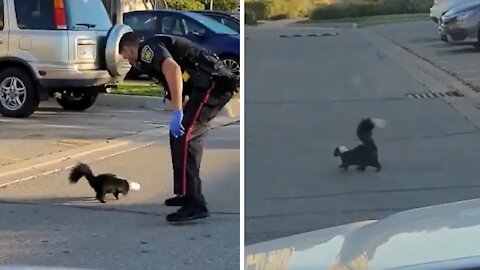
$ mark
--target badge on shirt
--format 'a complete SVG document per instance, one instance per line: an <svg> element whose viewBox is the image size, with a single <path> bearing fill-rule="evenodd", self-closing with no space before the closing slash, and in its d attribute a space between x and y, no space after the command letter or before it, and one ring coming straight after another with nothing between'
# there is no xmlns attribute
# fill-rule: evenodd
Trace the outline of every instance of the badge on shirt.
<svg viewBox="0 0 480 270"><path fill-rule="evenodd" d="M182 74L183 81L186 82L189 80L190 76L188 72L187 71L183 71L185 72Z"/></svg>
<svg viewBox="0 0 480 270"><path fill-rule="evenodd" d="M142 48L141 55L141 60L147 63L151 63L153 59L154 55L154 53L152 49L147 45L146 45Z"/></svg>

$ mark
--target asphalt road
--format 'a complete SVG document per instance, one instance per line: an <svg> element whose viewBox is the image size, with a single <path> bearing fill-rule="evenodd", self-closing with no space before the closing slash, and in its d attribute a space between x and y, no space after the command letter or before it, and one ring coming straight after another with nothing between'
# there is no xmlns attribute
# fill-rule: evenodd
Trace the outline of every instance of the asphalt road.
<svg viewBox="0 0 480 270"><path fill-rule="evenodd" d="M171 165L167 138L158 134L150 143L133 141L123 146L116 152L110 150L109 155L101 158L89 155L68 159L69 164L57 163L49 165L49 169L57 165L58 171L0 188L0 265L27 265L60 266L118 270L125 269L239 269L239 166L239 125L230 125L211 130L206 145L202 170L203 187L211 214L210 218L184 225L174 226L166 222L165 215L177 209L163 206L163 200L172 195ZM4 130L2 135L7 140L15 137L15 132L22 128L29 134L44 134L44 146L40 147L41 143L24 138L24 142L37 145L42 159L51 152L73 150L55 149L48 143L57 140L71 140L75 134L88 144L111 137L120 138L139 132L148 132L153 128L144 120L153 120L161 135L161 123L167 118L154 112L139 110L127 110L97 107L86 113L72 113L58 112L46 117L42 111L30 119L18 120L0 119L9 123L12 131ZM79 161L87 162L96 174L110 172L141 184L141 192L133 192L117 201L111 196L105 205L93 200L94 194L85 180L73 186L68 183L68 170L62 170L64 166L73 164ZM70 146L80 153L87 145ZM68 121L71 128L77 127L77 134L64 126ZM22 125L22 121L37 124L29 126ZM43 124L52 127L36 129ZM16 165L20 166L24 161L18 161ZM57 134L49 139L49 134ZM24 154L32 160L37 159ZM16 156L22 157L19 151Z"/></svg>
<svg viewBox="0 0 480 270"><path fill-rule="evenodd" d="M246 245L294 234L367 219L378 219L402 210L478 197L480 186L478 182L478 154L480 139L478 127L450 104L439 98L423 99L409 99L407 93L428 93L427 84L412 76L397 57L392 57L390 52L380 50L357 29L287 28L273 28L263 27L246 29L245 98L245 229ZM356 146L355 128L363 117L379 117L387 120L387 129L374 129L374 137L379 148L380 161L384 168L379 174L371 170L361 173L354 170L343 172L338 168L339 162L333 155L334 147L344 144L348 147ZM413 24L409 27L378 28L400 40L407 35L405 31L415 32L425 30ZM339 36L309 37L307 35L338 32ZM308 37L280 38L280 35L289 35L302 34ZM458 97L457 106L466 97ZM472 105L470 111L479 111ZM411 42L407 37L405 43Z"/></svg>

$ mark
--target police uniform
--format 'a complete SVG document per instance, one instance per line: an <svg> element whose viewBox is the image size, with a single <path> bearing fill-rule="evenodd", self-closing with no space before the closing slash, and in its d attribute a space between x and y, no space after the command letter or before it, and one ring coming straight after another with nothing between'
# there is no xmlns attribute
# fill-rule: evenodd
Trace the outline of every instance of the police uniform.
<svg viewBox="0 0 480 270"><path fill-rule="evenodd" d="M172 58L178 63L183 73L184 84L183 95L190 97L183 110L184 116L182 122L186 134L175 139L170 133L170 144L174 176L174 194L184 196L183 206L201 207L206 212L205 202L202 192L199 173L203 149L203 140L207 134L208 124L229 101L237 89L236 85L237 79L221 62L216 55L195 45L186 38L163 35L154 37L143 42L139 47L139 60L137 64L138 69L156 78L165 88L169 92L168 85L161 70L161 65L165 59ZM170 99L169 93L166 98Z"/></svg>

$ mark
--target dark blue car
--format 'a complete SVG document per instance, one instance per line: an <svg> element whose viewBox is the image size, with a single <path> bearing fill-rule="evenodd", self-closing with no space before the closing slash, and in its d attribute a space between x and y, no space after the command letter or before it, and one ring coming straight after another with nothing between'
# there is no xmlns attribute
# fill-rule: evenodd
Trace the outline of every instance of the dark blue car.
<svg viewBox="0 0 480 270"><path fill-rule="evenodd" d="M187 38L197 44L216 53L235 74L239 76L240 68L240 44L239 33L213 19L195 12L172 10L149 10L145 11L134 11L123 14L123 22L128 25L138 34L146 38L159 34L164 34L182 36ZM131 74L127 76L127 79L137 76Z"/></svg>
<svg viewBox="0 0 480 270"><path fill-rule="evenodd" d="M239 33L240 33L240 20L236 17L237 13L221 11L207 10L193 10L193 12L201 14L211 18L225 25Z"/></svg>

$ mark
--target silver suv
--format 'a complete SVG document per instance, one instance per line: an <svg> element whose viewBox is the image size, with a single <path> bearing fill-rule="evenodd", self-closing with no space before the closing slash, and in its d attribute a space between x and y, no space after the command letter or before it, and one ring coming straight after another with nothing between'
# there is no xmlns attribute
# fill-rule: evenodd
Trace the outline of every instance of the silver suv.
<svg viewBox="0 0 480 270"><path fill-rule="evenodd" d="M0 0L0 114L10 117L29 117L37 108L40 101L44 101L51 97L55 97L60 105L67 110L83 111L93 105L98 94L105 91L108 86L122 80L131 67L119 54L118 49L120 38L126 33L132 31L130 27L122 24L112 25L102 0Z"/></svg>

